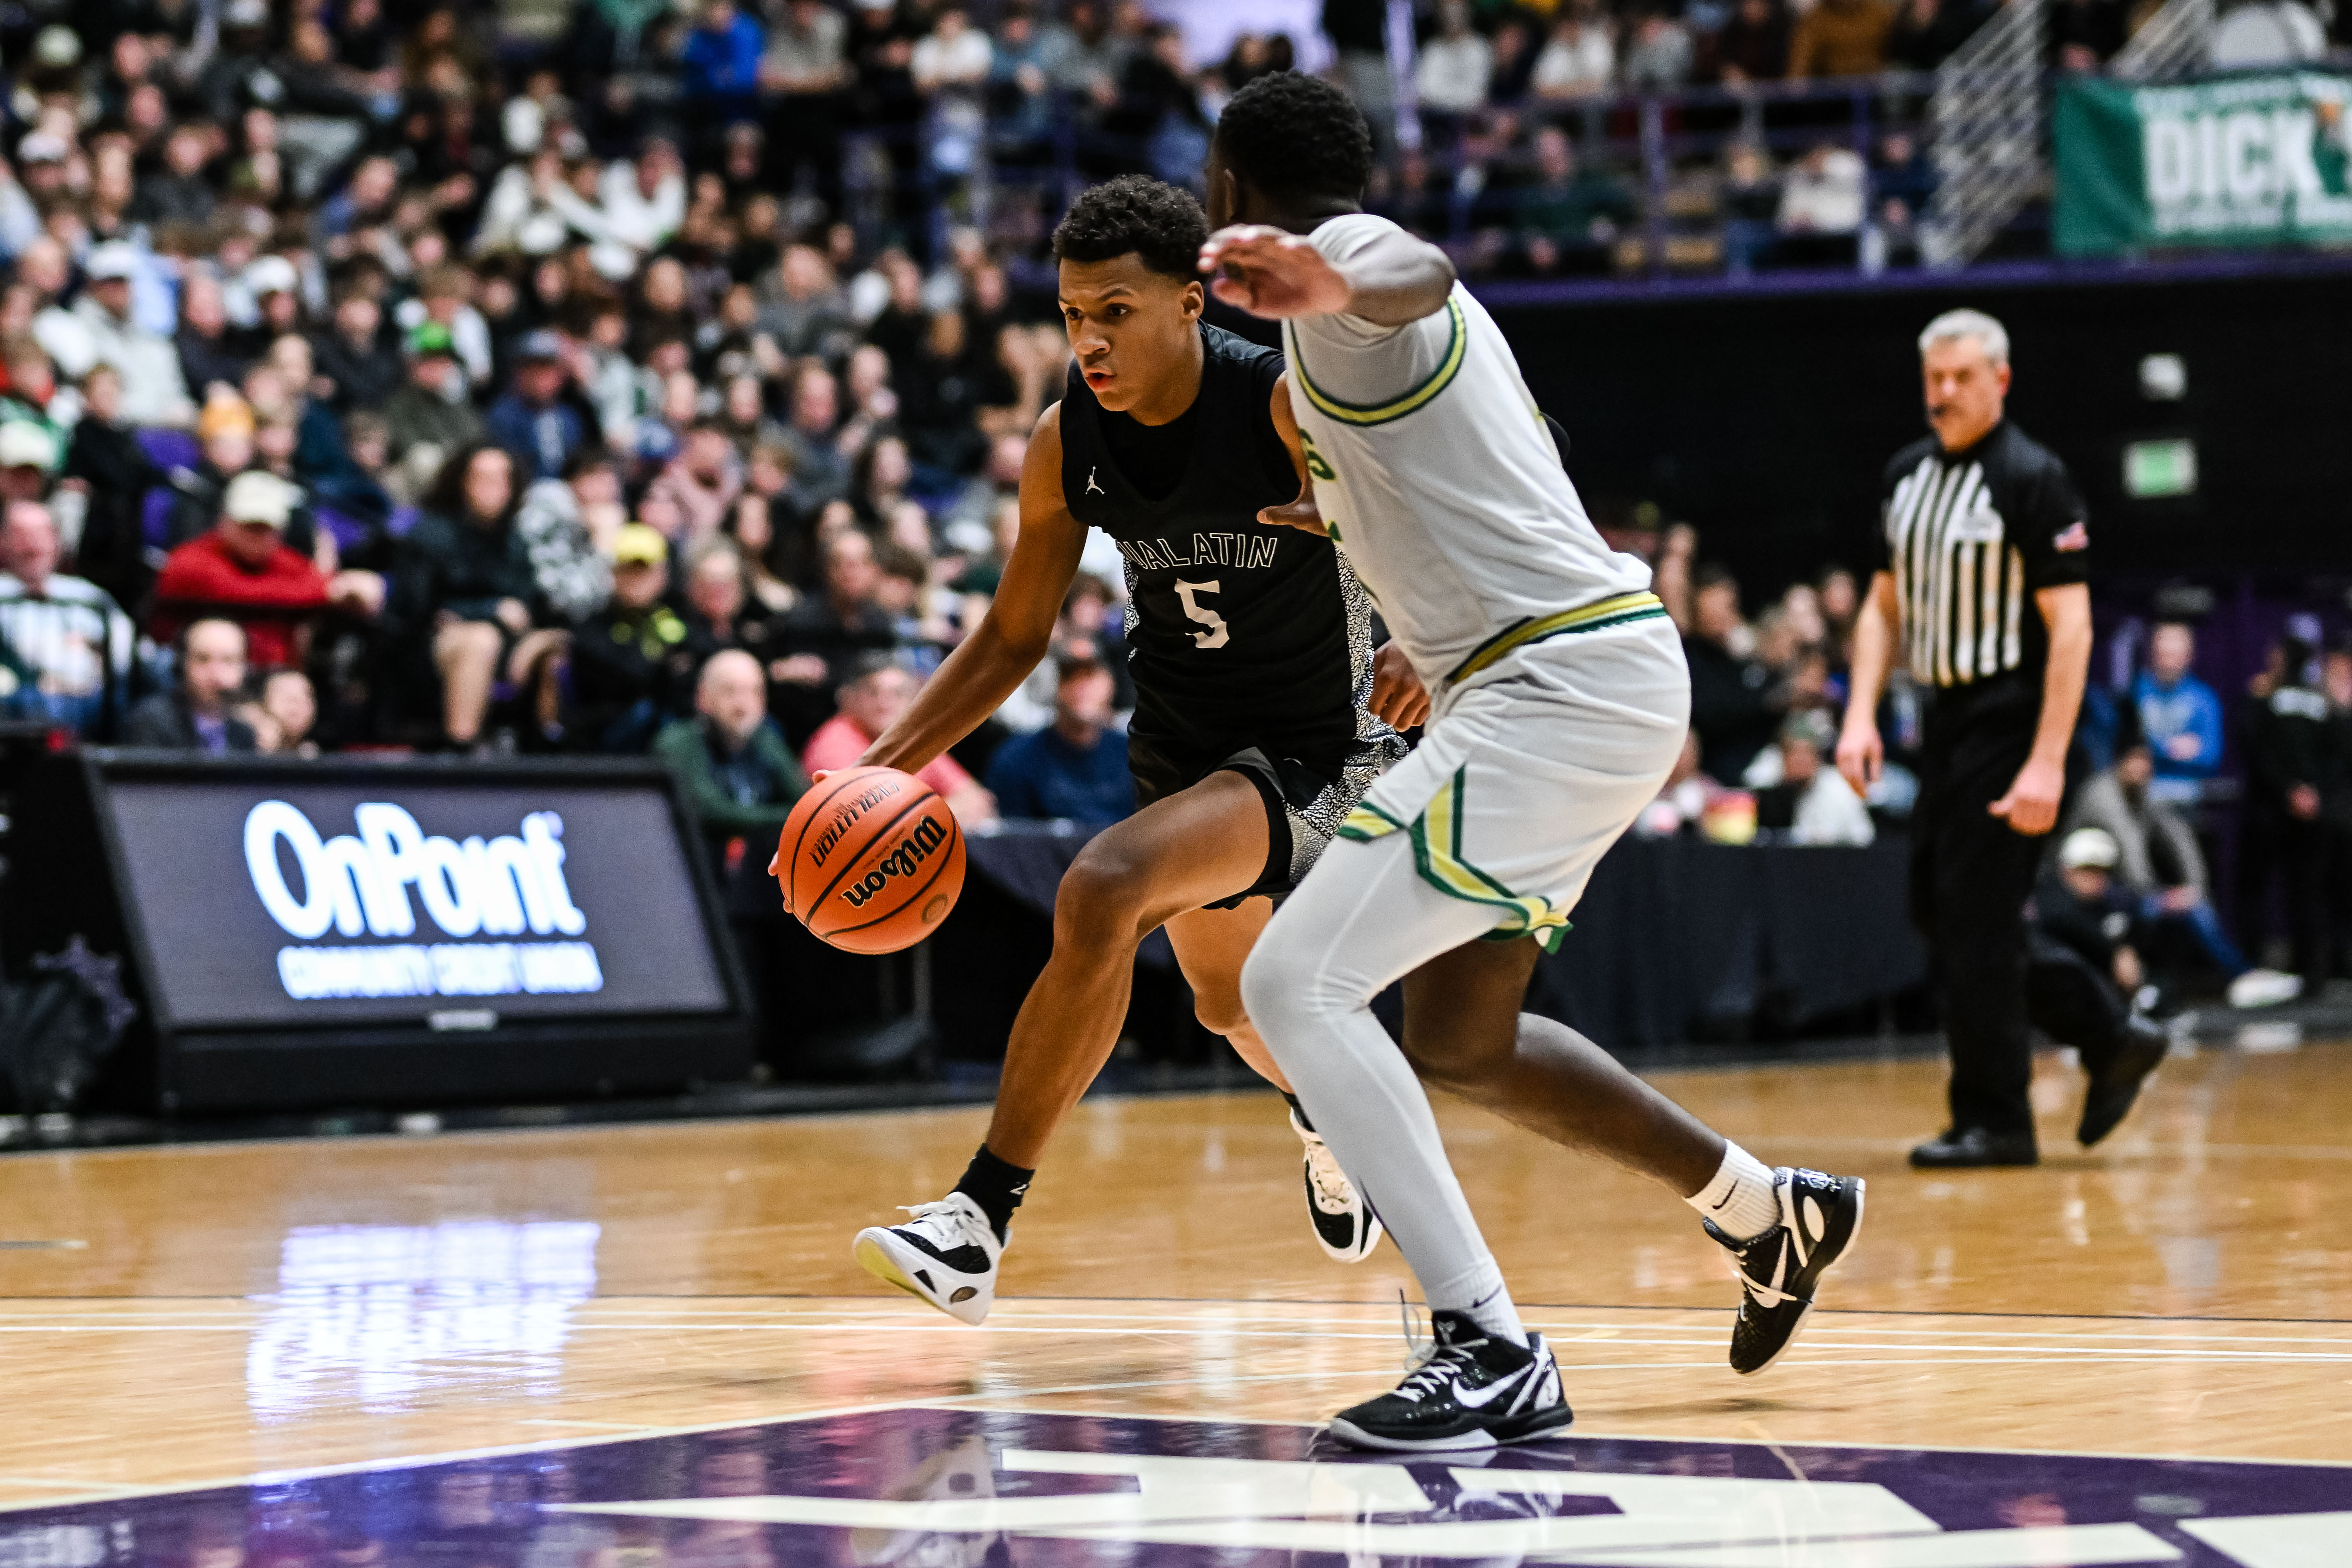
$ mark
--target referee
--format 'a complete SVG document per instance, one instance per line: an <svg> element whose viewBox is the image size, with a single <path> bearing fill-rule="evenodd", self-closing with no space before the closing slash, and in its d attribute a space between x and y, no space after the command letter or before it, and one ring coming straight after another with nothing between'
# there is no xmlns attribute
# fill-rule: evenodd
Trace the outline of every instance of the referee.
<svg viewBox="0 0 2352 1568"><path fill-rule="evenodd" d="M1896 650L1919 685L1930 692L1910 869L1912 911L1936 958L1952 1065L1949 1130L1911 1152L1913 1165L1935 1168L2034 1164L2038 1156L2030 1098L2025 910L2044 837L2056 825L2092 642L2085 508L2062 460L2003 417L2011 371L2007 332L1997 320L1975 310L1953 310L1932 321L1919 338L1929 437L1903 448L1885 469L1876 563L1854 631L1851 696L1836 755L1839 769L1859 793L1878 778L1884 752L1874 716ZM2162 1053L2146 1032L2095 1061L2082 1134L2088 1142L2112 1129Z"/></svg>

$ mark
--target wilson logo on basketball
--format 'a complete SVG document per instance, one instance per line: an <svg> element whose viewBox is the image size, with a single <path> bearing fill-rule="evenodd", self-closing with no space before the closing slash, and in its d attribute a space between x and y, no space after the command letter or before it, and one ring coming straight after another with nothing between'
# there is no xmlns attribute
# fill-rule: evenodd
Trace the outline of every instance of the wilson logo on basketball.
<svg viewBox="0 0 2352 1568"><path fill-rule="evenodd" d="M895 782L885 782L872 787L842 807L808 853L812 865L822 867L832 850L864 815L874 806L902 793L902 786Z"/></svg>
<svg viewBox="0 0 2352 1568"><path fill-rule="evenodd" d="M892 877L910 877L948 837L948 830L934 817L926 816L908 832L899 847L858 881L843 888L839 895L854 907L861 908L884 889Z"/></svg>

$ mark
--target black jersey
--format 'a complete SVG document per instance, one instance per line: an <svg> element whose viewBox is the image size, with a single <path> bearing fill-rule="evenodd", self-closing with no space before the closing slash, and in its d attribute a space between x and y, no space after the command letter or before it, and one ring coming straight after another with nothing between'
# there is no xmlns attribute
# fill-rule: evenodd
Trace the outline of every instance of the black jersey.
<svg viewBox="0 0 2352 1568"><path fill-rule="evenodd" d="M1191 413L1192 451L1172 489L1152 500L1120 472L1105 426L1129 416L1104 410L1073 365L1060 415L1065 498L1075 518L1110 535L1125 558L1129 597L1129 661L1139 701L1131 729L1138 738L1213 761L1251 745L1329 768L1383 727L1359 713L1369 687L1370 612L1360 588L1331 542L1298 530L1262 525L1257 511L1297 500L1301 484L1269 410L1283 355L1203 323L1203 379Z"/></svg>
<svg viewBox="0 0 2352 1568"><path fill-rule="evenodd" d="M1876 566L1894 574L1901 613L1903 654L1915 679L1958 697L2030 691L2037 707L2048 642L2046 626L2033 595L2042 589L2086 581L2089 539L2084 505L2063 461L2006 420L1964 451L1946 454L1932 436L1906 447L1889 462L1883 477L1883 517Z"/></svg>

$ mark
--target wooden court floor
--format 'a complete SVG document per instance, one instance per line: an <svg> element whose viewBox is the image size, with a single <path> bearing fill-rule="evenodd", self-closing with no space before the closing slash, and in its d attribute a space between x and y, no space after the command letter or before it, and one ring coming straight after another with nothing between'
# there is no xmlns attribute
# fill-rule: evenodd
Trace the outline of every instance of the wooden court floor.
<svg viewBox="0 0 2352 1568"><path fill-rule="evenodd" d="M1402 1354L1396 1298L1410 1281L1391 1247L1355 1268L1327 1263L1305 1232L1296 1141L1267 1095L1089 1102L1062 1138L1015 1230L1000 1307L985 1330L965 1329L872 1283L848 1258L854 1229L950 1186L984 1125L975 1110L0 1157L0 1511L333 1468L704 1429L890 1406L1308 1423L1394 1382ZM1871 1179L1868 1228L1801 1346L1763 1379L1739 1381L1722 1364L1735 1291L1717 1252L1672 1197L1449 1101L1440 1107L1453 1156L1530 1321L1554 1339L1583 1435L2352 1463L2352 1048L2324 1044L2278 1055L2214 1052L2170 1060L2131 1123L2095 1155L2071 1151L2079 1081L2050 1057L2036 1080L2048 1163L2033 1171L1922 1176L1902 1163L1908 1142L1938 1124L1941 1065L1906 1060L1660 1074L1666 1089L1771 1162L1808 1162Z"/></svg>

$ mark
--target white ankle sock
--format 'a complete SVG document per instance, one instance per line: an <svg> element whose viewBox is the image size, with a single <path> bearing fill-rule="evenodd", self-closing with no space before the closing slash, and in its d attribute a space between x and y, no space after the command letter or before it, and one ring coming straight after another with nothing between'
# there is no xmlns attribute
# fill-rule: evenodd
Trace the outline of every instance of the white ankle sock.
<svg viewBox="0 0 2352 1568"><path fill-rule="evenodd" d="M1719 1170L1706 1186L1684 1201L1734 1240L1747 1241L1780 1223L1780 1210L1771 1169L1728 1140Z"/></svg>
<svg viewBox="0 0 2352 1568"><path fill-rule="evenodd" d="M1489 1257L1480 1267L1425 1294L1431 1310L1452 1310L1470 1319L1489 1335L1522 1346L1528 1342L1527 1336L1498 1268Z"/></svg>

